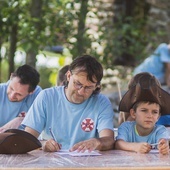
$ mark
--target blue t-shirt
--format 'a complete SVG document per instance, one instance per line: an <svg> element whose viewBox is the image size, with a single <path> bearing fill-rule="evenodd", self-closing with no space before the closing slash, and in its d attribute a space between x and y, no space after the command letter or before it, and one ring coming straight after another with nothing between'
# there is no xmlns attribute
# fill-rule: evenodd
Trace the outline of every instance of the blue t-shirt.
<svg viewBox="0 0 170 170"><path fill-rule="evenodd" d="M7 88L9 84L9 80L7 83L1 83L0 86L0 118L0 127L4 125L16 117L21 113L24 112L26 113L30 107L36 97L41 90L41 87L37 86L34 92L35 93L33 93L29 95L21 101L17 102L11 102L8 98L7 92Z"/></svg>
<svg viewBox="0 0 170 170"><path fill-rule="evenodd" d="M159 45L152 55L147 58L138 66L134 69L134 75L135 75L142 72L148 72L154 75L161 83L165 83L165 68L164 64L166 63L170 63L170 49L168 49L168 44L164 43L163 43Z"/></svg>
<svg viewBox="0 0 170 170"><path fill-rule="evenodd" d="M170 127L170 115L164 115L160 117L156 124L163 125L167 127Z"/></svg>
<svg viewBox="0 0 170 170"><path fill-rule="evenodd" d="M149 135L145 136L139 136L135 131L136 122L134 121L125 121L127 122L123 122L118 129L118 137L117 135L116 140L120 140L119 139L123 140L127 142L146 142L150 144L154 143L158 143L161 138L163 138L168 139L169 135L168 136L168 131L165 126L161 125L155 125L153 130Z"/></svg>
<svg viewBox="0 0 170 170"><path fill-rule="evenodd" d="M83 140L90 139L90 138L99 137L99 133L101 130L108 129L113 130L113 115L114 115L113 111L112 106L108 98L101 94L93 95L82 103L80 104L75 104L68 101L65 95L64 86L54 87L42 90L31 107L21 125L27 126L35 130L41 134L42 130L47 137L52 138L48 129L51 128L56 139L58 143L62 144L62 149L67 149L71 148L74 144Z"/></svg>

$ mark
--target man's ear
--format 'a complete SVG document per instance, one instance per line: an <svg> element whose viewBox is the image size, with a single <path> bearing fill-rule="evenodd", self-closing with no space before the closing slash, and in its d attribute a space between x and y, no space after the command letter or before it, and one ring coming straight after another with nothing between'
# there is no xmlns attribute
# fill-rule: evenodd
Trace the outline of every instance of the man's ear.
<svg viewBox="0 0 170 170"><path fill-rule="evenodd" d="M137 118L136 117L135 110L134 109L130 109L130 114L133 119Z"/></svg>
<svg viewBox="0 0 170 170"><path fill-rule="evenodd" d="M69 81L71 76L71 71L69 69L66 74L67 81Z"/></svg>
<svg viewBox="0 0 170 170"><path fill-rule="evenodd" d="M10 78L11 79L12 79L13 73L11 73Z"/></svg>

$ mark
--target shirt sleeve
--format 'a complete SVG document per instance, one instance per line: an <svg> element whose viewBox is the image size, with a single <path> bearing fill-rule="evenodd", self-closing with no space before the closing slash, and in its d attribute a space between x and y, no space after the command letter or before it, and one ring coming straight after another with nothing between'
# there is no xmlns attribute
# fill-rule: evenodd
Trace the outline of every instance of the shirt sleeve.
<svg viewBox="0 0 170 170"><path fill-rule="evenodd" d="M123 140L127 142L128 140L128 135L130 132L130 130L128 124L129 124L128 121L127 122L123 122L119 127L118 130L118 134L116 138L116 140L120 140L119 139Z"/></svg>

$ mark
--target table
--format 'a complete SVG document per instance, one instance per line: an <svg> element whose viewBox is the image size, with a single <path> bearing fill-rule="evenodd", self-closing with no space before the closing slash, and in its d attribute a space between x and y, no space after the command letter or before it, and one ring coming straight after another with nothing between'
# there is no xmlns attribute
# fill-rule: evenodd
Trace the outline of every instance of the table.
<svg viewBox="0 0 170 170"><path fill-rule="evenodd" d="M8 155L2 154L0 156L0 169L11 170L11 169L24 170L24 169L29 170L36 170L40 169L47 170L71 170L75 169L86 170L146 170L170 170L170 155L162 155L158 153L154 153L142 154L133 152L129 152L117 150L103 151L101 156L74 157L67 155L59 155L56 153L52 153L44 152L41 150L35 150L25 154Z"/></svg>

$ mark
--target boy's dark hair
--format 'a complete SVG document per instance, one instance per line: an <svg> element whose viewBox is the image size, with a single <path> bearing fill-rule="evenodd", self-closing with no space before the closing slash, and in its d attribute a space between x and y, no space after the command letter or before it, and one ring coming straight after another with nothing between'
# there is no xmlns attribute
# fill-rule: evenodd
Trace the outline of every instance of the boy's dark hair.
<svg viewBox="0 0 170 170"><path fill-rule="evenodd" d="M132 109L136 112L138 106L143 103L146 104L146 103L150 105L153 104L158 104L160 109L159 110L159 115L161 111L161 108L159 104L151 101L139 101L135 103L132 107Z"/></svg>
<svg viewBox="0 0 170 170"><path fill-rule="evenodd" d="M29 86L28 92L29 90L29 92L33 92L38 84L40 80L40 76L36 69L32 67L29 65L25 64L25 65L18 67L17 70L14 71L14 73L12 73L11 78L16 77L17 77L21 80L19 81L21 84L25 84L23 85L28 84Z"/></svg>
<svg viewBox="0 0 170 170"><path fill-rule="evenodd" d="M97 59L89 55L83 55L83 56L75 58L71 64L70 63L69 69L72 73L77 72L86 72L87 74L87 79L91 81L92 82L94 82L94 77L97 81L96 85L98 86L94 92L92 93L95 94L99 93L101 88L100 85L101 80L103 76L103 68L101 64L97 61Z"/></svg>

